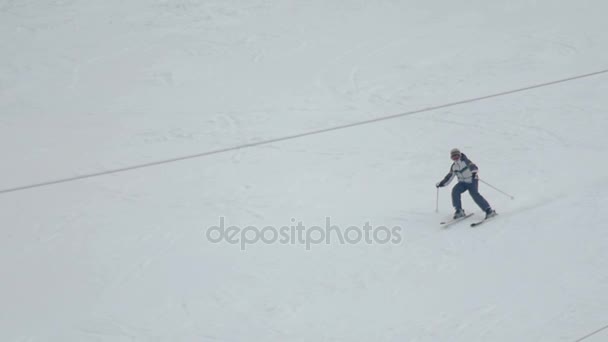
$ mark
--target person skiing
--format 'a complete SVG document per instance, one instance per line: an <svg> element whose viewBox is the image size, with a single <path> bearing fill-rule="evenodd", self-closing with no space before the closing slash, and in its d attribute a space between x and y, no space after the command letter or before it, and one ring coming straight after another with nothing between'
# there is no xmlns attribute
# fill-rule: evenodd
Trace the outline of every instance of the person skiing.
<svg viewBox="0 0 608 342"><path fill-rule="evenodd" d="M459 182L452 188L452 203L456 211L454 215L454 220L465 216L465 212L462 208L461 199L461 194L468 191L474 201L486 214L486 219L495 216L496 213L484 197L478 192L478 167L471 161L457 148L450 150L450 156L453 162L449 172L441 181L436 184L436 188L448 186L456 175Z"/></svg>

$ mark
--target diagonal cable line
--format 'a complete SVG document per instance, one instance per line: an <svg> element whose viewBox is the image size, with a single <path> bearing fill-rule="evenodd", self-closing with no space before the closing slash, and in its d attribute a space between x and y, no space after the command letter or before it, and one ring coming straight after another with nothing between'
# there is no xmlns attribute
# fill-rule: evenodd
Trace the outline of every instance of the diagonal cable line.
<svg viewBox="0 0 608 342"><path fill-rule="evenodd" d="M228 152L248 148L310 136L374 123L437 110L503 96L558 84L608 73L608 69L537 84L496 93L428 107L391 115L325 128L301 133L254 142L188 155L118 168L47 181L25 185L2 189L0 191L0 195L8 193L43 187L113 174L156 166Z"/></svg>
<svg viewBox="0 0 608 342"><path fill-rule="evenodd" d="M608 325L607 325L603 327L575 341L576 342L580 342L599 333L604 330L608 329Z"/></svg>

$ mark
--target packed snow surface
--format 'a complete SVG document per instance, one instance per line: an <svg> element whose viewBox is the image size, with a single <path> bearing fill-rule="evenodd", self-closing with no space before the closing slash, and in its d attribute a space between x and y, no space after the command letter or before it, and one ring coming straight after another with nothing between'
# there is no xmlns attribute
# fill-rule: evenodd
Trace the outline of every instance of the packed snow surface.
<svg viewBox="0 0 608 342"><path fill-rule="evenodd" d="M105 0L0 0L0 284L0 341L463 341L574 341L597 331L584 342L608 341L608 303L608 73L608 2L599 0L578 1L316 0ZM465 210L476 214L467 221L442 230L439 223L452 215L449 188L439 190L439 213L435 212L436 184L450 169L449 150L457 146L480 167L480 179L516 198L512 199L483 183L479 189L500 215L494 220L472 230L468 224L484 216L466 193L463 198ZM307 244L295 239L242 243L253 235L236 235L240 243L216 242L219 223L239 229L288 226L305 225ZM394 238L386 243L319 241L328 221L337 233L369 224ZM454 103L596 72L592 76L460 104ZM446 104L453 105L353 126L347 125ZM59 180L63 182L4 191Z"/></svg>

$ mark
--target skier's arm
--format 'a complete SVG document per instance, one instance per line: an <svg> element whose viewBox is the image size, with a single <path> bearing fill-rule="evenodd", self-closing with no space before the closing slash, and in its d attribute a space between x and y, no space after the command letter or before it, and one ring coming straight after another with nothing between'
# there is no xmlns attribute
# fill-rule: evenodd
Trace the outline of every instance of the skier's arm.
<svg viewBox="0 0 608 342"><path fill-rule="evenodd" d="M437 182L436 187L442 187L446 186L451 182L455 175L451 168L450 167L450 171L438 184Z"/></svg>
<svg viewBox="0 0 608 342"><path fill-rule="evenodd" d="M463 154L461 157L461 158L465 163L471 172L474 179L477 179L478 169L477 165L471 161Z"/></svg>

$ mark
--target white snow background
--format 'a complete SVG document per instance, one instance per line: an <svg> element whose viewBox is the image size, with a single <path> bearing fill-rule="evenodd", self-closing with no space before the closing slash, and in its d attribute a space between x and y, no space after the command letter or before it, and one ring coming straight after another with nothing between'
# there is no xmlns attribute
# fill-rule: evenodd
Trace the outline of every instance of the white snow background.
<svg viewBox="0 0 608 342"><path fill-rule="evenodd" d="M600 0L563 1L331 0L128 0L0 0L0 341L575 341L608 325L608 135L608 74L604 73L529 90L312 135L94 177L11 191L5 190L108 171L311 132L607 70L608 66L608 3ZM302 244L253 244L242 250L236 244L208 242L205 232L221 218L238 227L292 224L292 218L309 226L324 224L326 217L341 228L365 224L402 227L399 244L317 244L307 250ZM450 148L459 146L480 168L480 178L516 197L512 200L482 183L480 190L501 216L475 230L462 223L443 230L438 223L452 215L448 189L440 190L440 213L435 213L435 184L448 172ZM608 341L608 330L601 330L584 341ZM483 217L468 195L464 194L465 209Z"/></svg>

